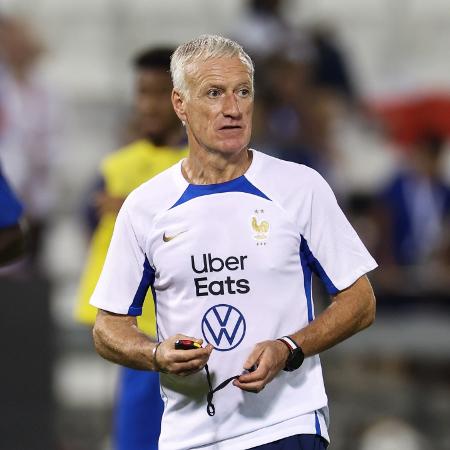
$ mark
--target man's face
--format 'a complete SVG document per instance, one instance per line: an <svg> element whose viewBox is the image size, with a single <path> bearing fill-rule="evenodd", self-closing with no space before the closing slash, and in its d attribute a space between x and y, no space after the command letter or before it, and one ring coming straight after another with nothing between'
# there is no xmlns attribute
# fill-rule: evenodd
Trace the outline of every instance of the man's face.
<svg viewBox="0 0 450 450"><path fill-rule="evenodd" d="M222 57L207 60L188 67L186 79L189 93L189 98L177 101L174 95L174 105L179 117L186 122L190 148L201 148L210 152L215 152L233 154L247 148L250 141L253 106L253 96L251 78L247 68L238 57L232 58Z"/></svg>
<svg viewBox="0 0 450 450"><path fill-rule="evenodd" d="M137 71L136 81L135 106L137 113L140 130L143 136L150 139L157 144L163 145L165 140L171 131L179 127L179 120L174 112L170 101L170 97L172 86L170 75L162 69L141 69Z"/></svg>

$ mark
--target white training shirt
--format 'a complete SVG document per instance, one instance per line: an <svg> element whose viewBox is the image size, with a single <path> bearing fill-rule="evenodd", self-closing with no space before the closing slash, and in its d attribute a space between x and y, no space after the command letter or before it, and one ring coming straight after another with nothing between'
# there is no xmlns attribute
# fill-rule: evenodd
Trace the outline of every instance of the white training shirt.
<svg viewBox="0 0 450 450"><path fill-rule="evenodd" d="M253 150L253 160L245 175L227 182L213 185L191 185L183 177L179 163L140 186L128 197L119 214L103 271L91 300L96 307L119 314L140 315L146 290L151 286L155 297L158 337L161 341L178 333L201 338L215 346L208 363L214 386L242 372L244 363L256 343L291 334L304 327L315 317L311 289L311 276L313 271L319 275L331 295L350 286L362 275L375 268L376 264L341 211L329 186L317 172L305 166L280 160ZM230 384L214 395L215 417L208 416L206 410L208 386L204 370L187 377L161 374L161 392L165 405L159 446L160 450L191 449L245 449L297 434L320 434L327 439L327 402L319 356L306 358L301 368L293 372L281 372L258 394L245 392Z"/></svg>

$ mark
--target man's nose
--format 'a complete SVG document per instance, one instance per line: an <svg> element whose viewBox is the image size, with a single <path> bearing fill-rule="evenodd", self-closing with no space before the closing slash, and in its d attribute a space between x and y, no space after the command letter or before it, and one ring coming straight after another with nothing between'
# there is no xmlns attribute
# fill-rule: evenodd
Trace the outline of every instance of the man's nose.
<svg viewBox="0 0 450 450"><path fill-rule="evenodd" d="M233 94L229 94L225 95L223 106L223 112L224 116L226 116L234 118L238 118L241 116L241 112L238 99L235 95L234 92Z"/></svg>

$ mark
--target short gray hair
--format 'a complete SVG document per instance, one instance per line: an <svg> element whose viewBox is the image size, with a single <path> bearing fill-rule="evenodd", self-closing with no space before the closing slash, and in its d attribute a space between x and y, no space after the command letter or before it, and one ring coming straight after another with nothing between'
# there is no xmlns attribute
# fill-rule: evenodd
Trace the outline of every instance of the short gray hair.
<svg viewBox="0 0 450 450"><path fill-rule="evenodd" d="M230 39L217 35L209 35L205 34L198 37L179 46L172 55L171 60L170 68L173 85L175 89L184 95L188 97L188 89L186 81L186 74L187 66L199 59L202 61L212 58L227 57L238 57L241 61L248 69L253 89L254 66L250 56L246 53L241 45Z"/></svg>

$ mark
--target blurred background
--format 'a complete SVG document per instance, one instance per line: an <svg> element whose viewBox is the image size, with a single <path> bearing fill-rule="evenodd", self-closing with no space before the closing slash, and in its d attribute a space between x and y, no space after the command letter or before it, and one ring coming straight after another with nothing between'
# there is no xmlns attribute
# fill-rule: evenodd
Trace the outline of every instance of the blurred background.
<svg viewBox="0 0 450 450"><path fill-rule="evenodd" d="M447 0L364 0L251 0L164 0L81 0L74 2L51 0L0 0L0 159L3 169L26 206L32 233L31 253L26 260L0 271L2 369L0 373L0 450L109 450L117 368L94 354L89 327L77 323L74 318L75 301L90 238L85 209L103 157L130 141L133 75L130 62L137 51L153 45L175 45L203 33L218 33L237 39L248 51L256 63L256 105L252 146L267 153L312 166L330 182L344 210L381 267L370 276L378 298L378 315L374 326L322 355L331 413L332 450L444 450L450 448L450 174L450 9ZM317 285L316 311L326 306L328 300Z"/></svg>

